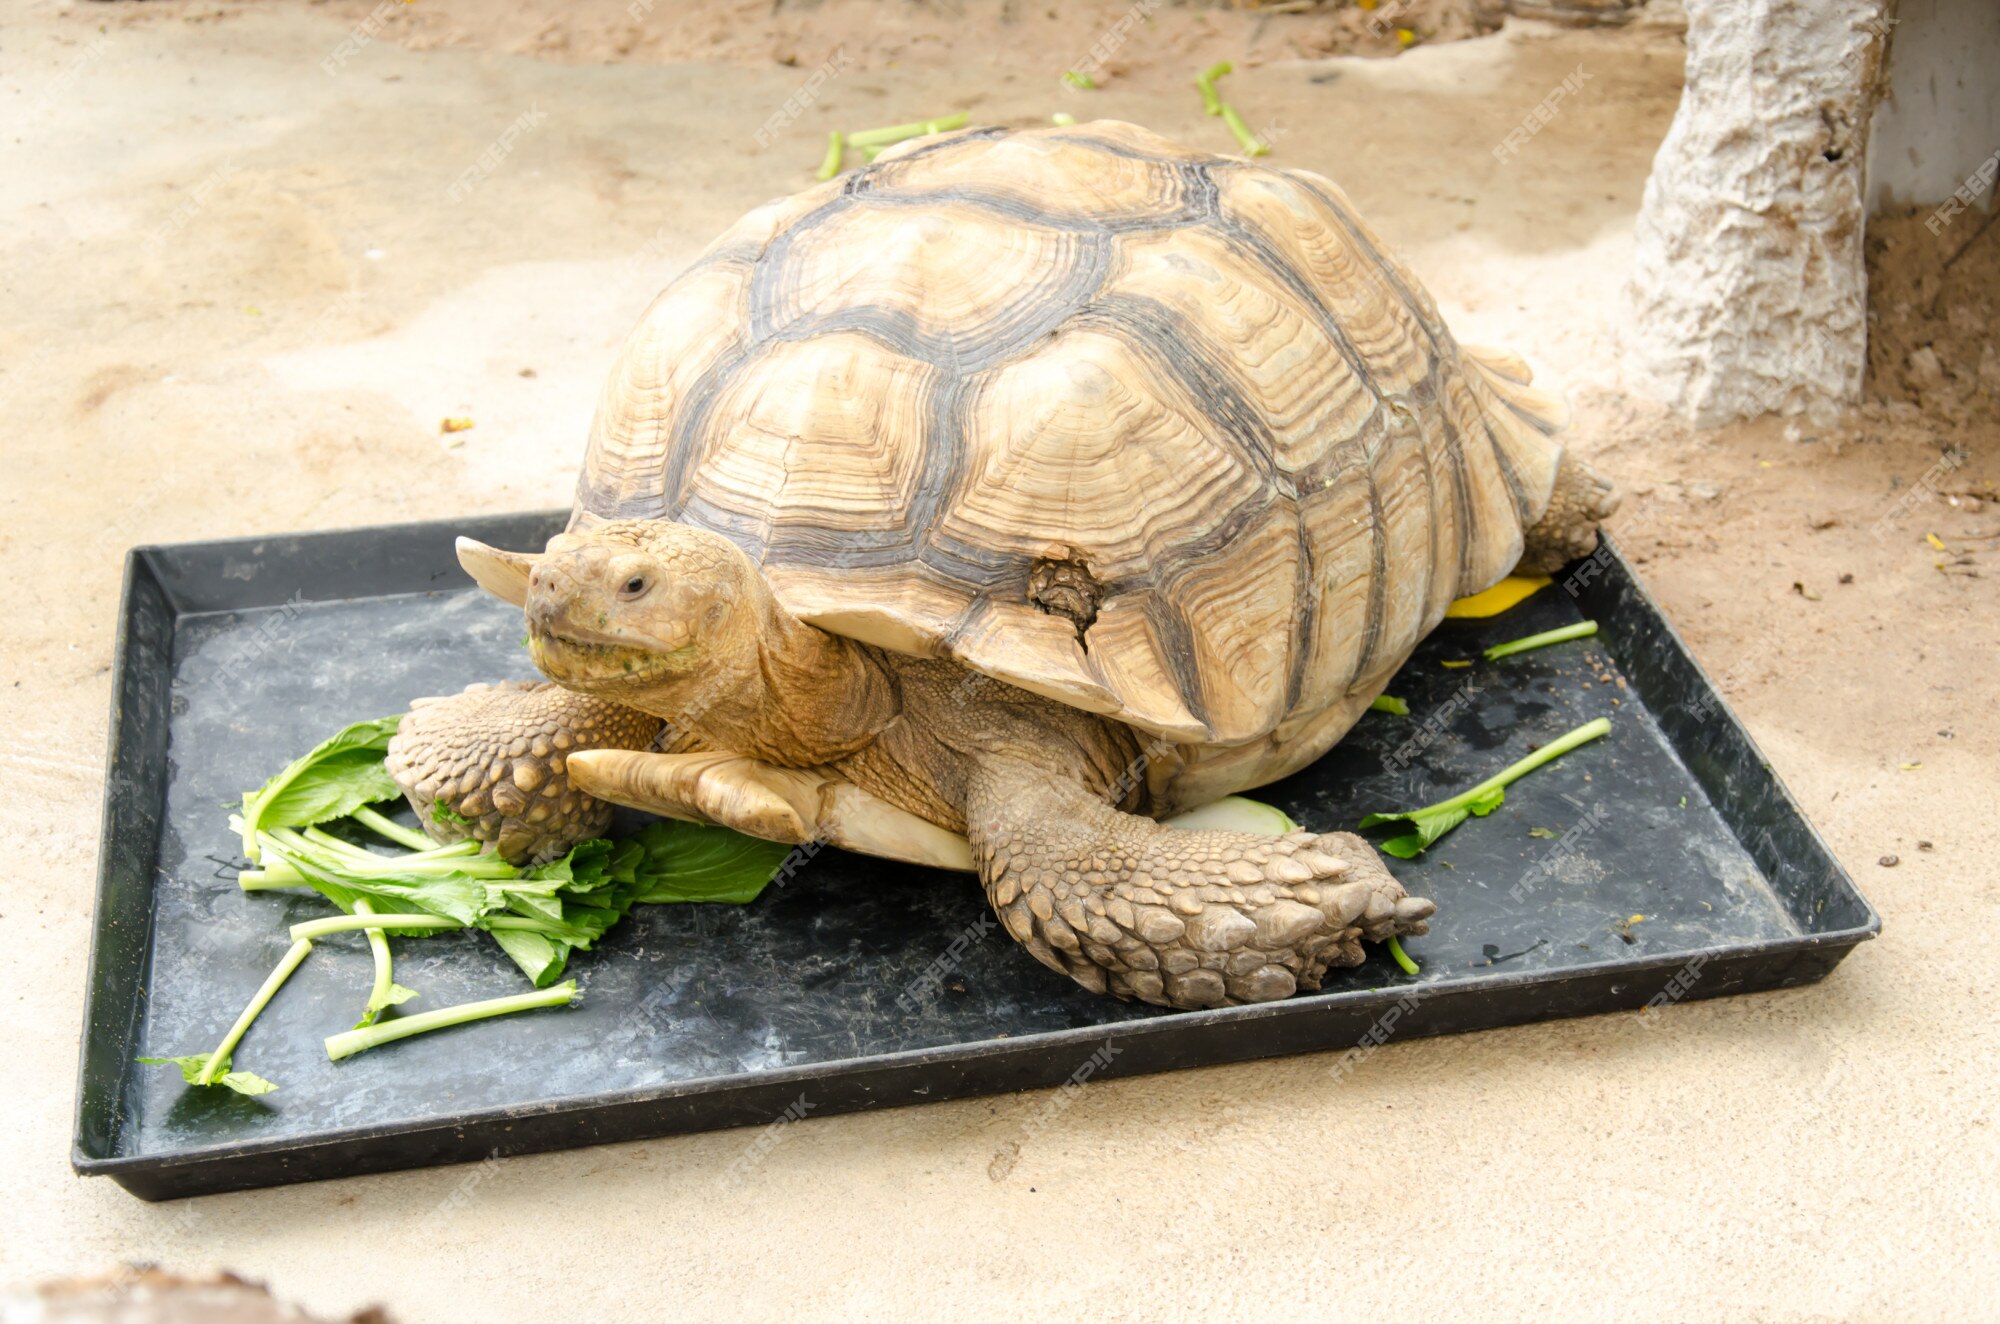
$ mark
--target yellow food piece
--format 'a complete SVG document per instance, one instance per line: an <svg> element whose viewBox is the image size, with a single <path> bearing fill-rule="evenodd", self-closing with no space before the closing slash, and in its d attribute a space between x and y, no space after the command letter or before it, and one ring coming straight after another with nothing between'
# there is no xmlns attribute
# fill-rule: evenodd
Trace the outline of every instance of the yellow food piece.
<svg viewBox="0 0 2000 1324"><path fill-rule="evenodd" d="M440 428L443 433L455 433L469 430L474 427L474 422L471 418L457 417L447 417L441 421Z"/></svg>
<svg viewBox="0 0 2000 1324"><path fill-rule="evenodd" d="M1446 612L1447 619L1481 619L1497 615L1511 608L1552 582L1551 578L1544 576L1509 576L1484 591L1452 602Z"/></svg>

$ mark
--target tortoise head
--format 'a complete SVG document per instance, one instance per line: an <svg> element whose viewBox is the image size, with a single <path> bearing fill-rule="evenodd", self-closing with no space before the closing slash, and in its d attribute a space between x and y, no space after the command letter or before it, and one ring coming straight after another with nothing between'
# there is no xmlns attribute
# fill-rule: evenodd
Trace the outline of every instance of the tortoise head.
<svg viewBox="0 0 2000 1324"><path fill-rule="evenodd" d="M568 688L597 695L670 718L680 715L695 689L719 697L755 677L761 636L779 608L756 566L730 541L707 531L663 521L614 521L557 536L540 555L500 551L464 537L456 542L460 563L481 587L523 607L533 659L542 673Z"/></svg>

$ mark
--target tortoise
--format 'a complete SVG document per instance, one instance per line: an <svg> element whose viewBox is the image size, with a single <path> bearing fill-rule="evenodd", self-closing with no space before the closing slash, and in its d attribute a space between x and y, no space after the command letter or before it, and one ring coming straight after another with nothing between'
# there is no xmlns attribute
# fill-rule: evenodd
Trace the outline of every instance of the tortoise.
<svg viewBox="0 0 2000 1324"><path fill-rule="evenodd" d="M1614 494L1555 440L1565 412L1513 355L1458 346L1425 291L1324 177L1195 152L1127 123L970 130L899 145L862 170L750 211L654 301L624 346L595 416L570 525L537 555L459 541L459 561L482 587L523 608L540 683L485 686L415 705L390 748L390 766L432 836L477 835L511 858L542 857L604 830L613 803L753 834L975 872L1004 928L1040 961L1092 990L1185 1009L1279 999L1363 958L1362 942L1425 932L1434 903L1406 895L1367 843L1348 833L1257 834L1163 826L1159 819L1283 777L1320 757L1356 720L1455 598L1589 552Z"/></svg>

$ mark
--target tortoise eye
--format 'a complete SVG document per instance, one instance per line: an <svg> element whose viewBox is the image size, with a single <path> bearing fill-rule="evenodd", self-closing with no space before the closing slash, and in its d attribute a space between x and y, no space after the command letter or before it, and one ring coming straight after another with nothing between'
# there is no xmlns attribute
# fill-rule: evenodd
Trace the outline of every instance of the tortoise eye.
<svg viewBox="0 0 2000 1324"><path fill-rule="evenodd" d="M622 600L630 600L635 599L643 595L648 587L648 581L644 576L636 575L628 579L621 587L618 594Z"/></svg>

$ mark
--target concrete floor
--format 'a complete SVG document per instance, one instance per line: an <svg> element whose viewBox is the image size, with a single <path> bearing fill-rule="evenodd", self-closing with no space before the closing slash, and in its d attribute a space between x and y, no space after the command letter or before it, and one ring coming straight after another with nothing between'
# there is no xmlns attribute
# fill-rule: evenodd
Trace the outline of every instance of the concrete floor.
<svg viewBox="0 0 2000 1324"><path fill-rule="evenodd" d="M1651 1030L1622 1015L1391 1046L1336 1083L1331 1054L1089 1086L1047 1127L1044 1096L1003 1097L798 1124L736 1187L716 1185L754 1133L722 1133L154 1206L68 1173L69 1126L120 554L131 544L563 504L609 356L653 291L740 210L803 183L826 123L810 115L760 152L750 135L801 80L801 70L572 65L371 43L325 74L348 29L315 9L145 7L157 16L96 31L101 6L8 1L0 49L0 444L10 624L0 674L0 829L16 858L0 888L0 929L13 961L1 1049L18 1078L0 1116L0 1284L104 1270L124 1260L235 1268L327 1314L381 1300L403 1321L834 1316L1186 1318L1251 1314L1806 1320L1994 1317L1997 1162L1990 981L1997 892L1971 837L2000 803L1992 739L1993 580L1884 587L1828 631L1704 623L1748 572L1699 535L1645 539L1660 592L1887 918L1887 932L1816 988L1675 1007ZM1272 65L1256 81L1283 160L1336 176L1430 283L1465 339L1513 343L1571 387L1608 390L1631 213L1678 89L1679 49L1660 36L1515 30L1384 64ZM969 62L964 69L843 79L822 103L836 123L881 123L971 103L980 119L1044 116L1050 95ZM1632 468L1674 482L1701 464L1732 466L1746 538L1798 526L1797 502L1764 471L1796 462L1639 447L1625 437ZM1106 111L1200 143L1217 135L1178 80L1106 92ZM1578 64L1595 81L1507 166L1490 148ZM1842 669L1902 638L1925 638L1949 685ZM1798 478L1864 515L1882 502L1835 467ZM517 120L516 148L460 202L446 191ZM1962 739L1900 753L1956 715ZM453 447L437 432L445 415L476 420ZM1829 706L1850 712L1837 740L1818 718ZM1766 615L1802 605L1780 586ZM1901 870L1872 865L1901 840Z"/></svg>

